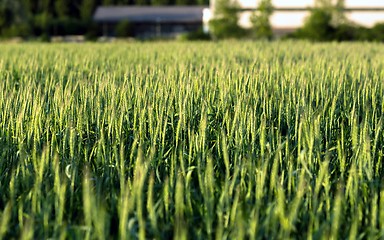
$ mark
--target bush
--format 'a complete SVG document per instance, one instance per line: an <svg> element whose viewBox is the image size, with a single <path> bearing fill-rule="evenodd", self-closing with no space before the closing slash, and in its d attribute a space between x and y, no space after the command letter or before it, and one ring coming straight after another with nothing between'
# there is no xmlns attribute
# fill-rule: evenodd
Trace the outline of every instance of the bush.
<svg viewBox="0 0 384 240"><path fill-rule="evenodd" d="M4 28L2 32L2 36L7 38L11 37L15 37L28 38L31 34L31 27L29 24L25 23L22 23L18 24L14 24L7 28Z"/></svg>
<svg viewBox="0 0 384 240"><path fill-rule="evenodd" d="M210 21L209 24L209 28L210 26L212 36L217 39L234 38L241 38L245 36L246 34L246 30L242 29L241 27L228 20L228 19L223 18L221 19L215 19Z"/></svg>
<svg viewBox="0 0 384 240"><path fill-rule="evenodd" d="M44 33L41 35L40 34L39 40L43 42L50 42L51 40L50 36L48 35L50 34Z"/></svg>
<svg viewBox="0 0 384 240"><path fill-rule="evenodd" d="M384 23L380 23L376 24L371 30L371 34L373 42L374 41L384 42Z"/></svg>
<svg viewBox="0 0 384 240"><path fill-rule="evenodd" d="M199 30L192 32L187 33L180 35L179 40L193 41L194 40L210 40L211 38L211 36L203 31L204 30L200 29Z"/></svg>
<svg viewBox="0 0 384 240"><path fill-rule="evenodd" d="M335 29L331 24L332 14L327 11L323 9L314 9L309 17L306 21L303 27L293 34L293 36L298 38L309 39L313 41L325 41L332 40Z"/></svg>
<svg viewBox="0 0 384 240"><path fill-rule="evenodd" d="M372 32L370 28L362 27L363 26L360 26L356 27L356 39L354 40L363 41L372 41Z"/></svg>
<svg viewBox="0 0 384 240"><path fill-rule="evenodd" d="M55 35L81 35L88 30L88 27L86 23L80 20L72 18L60 18L62 19L57 19L54 21L52 21L52 27L54 36Z"/></svg>
<svg viewBox="0 0 384 240"><path fill-rule="evenodd" d="M370 28L366 28L362 26L355 27L353 26L347 26L349 27L344 26L337 28L336 37L335 35L336 40L338 40L343 41L348 40L369 41L384 42L384 23L379 23L374 26L375 27Z"/></svg>
<svg viewBox="0 0 384 240"><path fill-rule="evenodd" d="M96 24L92 22L90 23L89 23L86 31L85 38L86 40L91 41L96 41L98 37L99 33L97 24Z"/></svg>
<svg viewBox="0 0 384 240"><path fill-rule="evenodd" d="M349 24L342 24L335 28L335 31L332 37L333 40L340 41L352 41L358 39L358 28L355 27Z"/></svg>
<svg viewBox="0 0 384 240"><path fill-rule="evenodd" d="M126 20L118 23L115 30L116 37L128 37L132 36L132 26L130 22Z"/></svg>

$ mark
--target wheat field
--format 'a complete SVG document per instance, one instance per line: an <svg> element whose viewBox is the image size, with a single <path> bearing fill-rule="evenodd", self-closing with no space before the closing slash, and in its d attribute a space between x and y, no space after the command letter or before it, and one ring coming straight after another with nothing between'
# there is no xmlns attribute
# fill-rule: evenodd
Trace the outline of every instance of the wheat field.
<svg viewBox="0 0 384 240"><path fill-rule="evenodd" d="M384 49L382 44L365 43L253 42L224 41L187 43L179 42L52 44L31 43L0 45L0 239L285 239L378 239L384 237L384 171L382 162L384 151Z"/></svg>

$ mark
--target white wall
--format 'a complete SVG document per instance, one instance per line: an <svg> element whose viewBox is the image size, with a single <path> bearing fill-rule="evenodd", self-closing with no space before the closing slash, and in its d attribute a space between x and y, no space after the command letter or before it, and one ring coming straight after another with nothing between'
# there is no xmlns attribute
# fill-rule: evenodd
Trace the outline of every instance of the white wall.
<svg viewBox="0 0 384 240"><path fill-rule="evenodd" d="M271 23L274 28L297 28L303 25L304 22L309 13L307 12L300 11L296 12L274 12L270 19ZM352 21L363 26L370 27L379 22L384 22L384 11L380 11L376 12L350 12L346 13L347 18ZM315 0L272 0L273 5L278 8L302 8L314 6ZM345 6L348 8L384 8L384 0L345 0ZM251 26L249 19L251 12L244 12L240 15L239 24L246 28ZM255 8L258 4L258 0L234 0L239 2L241 7L246 8ZM215 5L213 4L210 5L213 6ZM211 11L213 10L211 6Z"/></svg>
<svg viewBox="0 0 384 240"><path fill-rule="evenodd" d="M272 0L272 4L276 7L282 7L286 8L293 7L293 8L298 7L305 7L314 6L315 0ZM345 0L345 6L348 7L384 7L384 0ZM258 4L259 0L237 0L240 5L244 7L256 7ZM333 2L338 2L335 0L333 0Z"/></svg>

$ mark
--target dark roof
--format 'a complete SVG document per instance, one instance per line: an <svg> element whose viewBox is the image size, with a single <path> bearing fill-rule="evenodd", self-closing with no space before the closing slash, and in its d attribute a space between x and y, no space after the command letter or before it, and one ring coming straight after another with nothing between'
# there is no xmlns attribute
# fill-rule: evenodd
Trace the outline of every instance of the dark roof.
<svg viewBox="0 0 384 240"><path fill-rule="evenodd" d="M203 13L203 9L209 6L163 6L155 7L133 6L102 6L97 8L95 13L93 17L94 21L99 22L117 22L123 20L127 20L133 22L186 22L184 23L202 22Z"/></svg>

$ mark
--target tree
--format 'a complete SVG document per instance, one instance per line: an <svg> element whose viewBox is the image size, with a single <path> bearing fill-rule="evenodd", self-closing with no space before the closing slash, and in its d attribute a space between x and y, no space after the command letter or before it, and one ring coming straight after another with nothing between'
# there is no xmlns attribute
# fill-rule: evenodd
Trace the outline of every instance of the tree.
<svg viewBox="0 0 384 240"><path fill-rule="evenodd" d="M296 31L293 35L294 37L301 38L309 39L315 41L319 41L340 40L340 41L353 39L355 34L352 28L346 24L346 21L344 15L344 0L337 0L336 5L330 0L315 0L315 8L311 10L311 14L306 20L304 26Z"/></svg>
<svg viewBox="0 0 384 240"><path fill-rule="evenodd" d="M55 3L55 11L59 19L64 19L68 17L69 9L69 1L67 0L56 0Z"/></svg>
<svg viewBox="0 0 384 240"><path fill-rule="evenodd" d="M259 4L258 9L255 11L251 17L252 26L254 37L258 39L272 39L273 35L272 28L269 19L273 12L273 6L271 2L271 0L261 0Z"/></svg>
<svg viewBox="0 0 384 240"><path fill-rule="evenodd" d="M334 31L334 28L331 23L332 18L332 14L328 11L326 11L323 9L314 9L309 17L306 21L302 30L303 33L305 37L311 40L318 41L327 41L332 40L332 35Z"/></svg>
<svg viewBox="0 0 384 240"><path fill-rule="evenodd" d="M178 5L184 6L187 5L191 5L195 3L194 0L175 0L175 4Z"/></svg>
<svg viewBox="0 0 384 240"><path fill-rule="evenodd" d="M92 16L95 6L95 0L83 0L80 7L80 11L81 19L87 23L91 20Z"/></svg>
<svg viewBox="0 0 384 240"><path fill-rule="evenodd" d="M51 1L49 0L43 0L39 1L39 13L35 15L35 24L39 29L43 40L49 40L50 30L50 26L52 23L52 17L53 19L51 8Z"/></svg>
<svg viewBox="0 0 384 240"><path fill-rule="evenodd" d="M297 31L296 36L300 38L304 38L309 39L315 41L326 41L331 40L333 36L334 30L333 26L331 25L332 15L330 12L320 8L316 8L312 10L311 14L305 23L303 27Z"/></svg>
<svg viewBox="0 0 384 240"><path fill-rule="evenodd" d="M155 5L157 6L164 5L168 5L169 3L169 1L167 0L151 0L151 5Z"/></svg>
<svg viewBox="0 0 384 240"><path fill-rule="evenodd" d="M342 25L349 25L351 24L349 20L346 18L345 13L345 0L337 0L337 2L334 8L333 23L333 25L337 27L337 26Z"/></svg>
<svg viewBox="0 0 384 240"><path fill-rule="evenodd" d="M149 3L148 4L149 0L136 0L134 1L135 5L148 5Z"/></svg>
<svg viewBox="0 0 384 240"><path fill-rule="evenodd" d="M10 26L14 20L14 11L12 7L11 1L7 0L3 0L1 1L0 2L0 31L2 31L6 28Z"/></svg>
<svg viewBox="0 0 384 240"><path fill-rule="evenodd" d="M332 0L315 0L315 8L326 9L331 9L332 7Z"/></svg>
<svg viewBox="0 0 384 240"><path fill-rule="evenodd" d="M213 20L210 21L209 24L210 33L214 39L233 38L237 38L241 37L245 35L245 30L241 28L238 24L238 6L228 0L218 0L215 7L214 16Z"/></svg>
<svg viewBox="0 0 384 240"><path fill-rule="evenodd" d="M105 5L113 5L113 0L103 0L102 4Z"/></svg>
<svg viewBox="0 0 384 240"><path fill-rule="evenodd" d="M24 3L24 1L18 0L2 0L0 3L0 33L5 36L12 37L18 36L21 37L26 37L30 34L31 30L29 19L29 15Z"/></svg>
<svg viewBox="0 0 384 240"><path fill-rule="evenodd" d="M211 1L207 0L196 0L192 1L194 3L192 4L203 5L209 5L209 2Z"/></svg>

